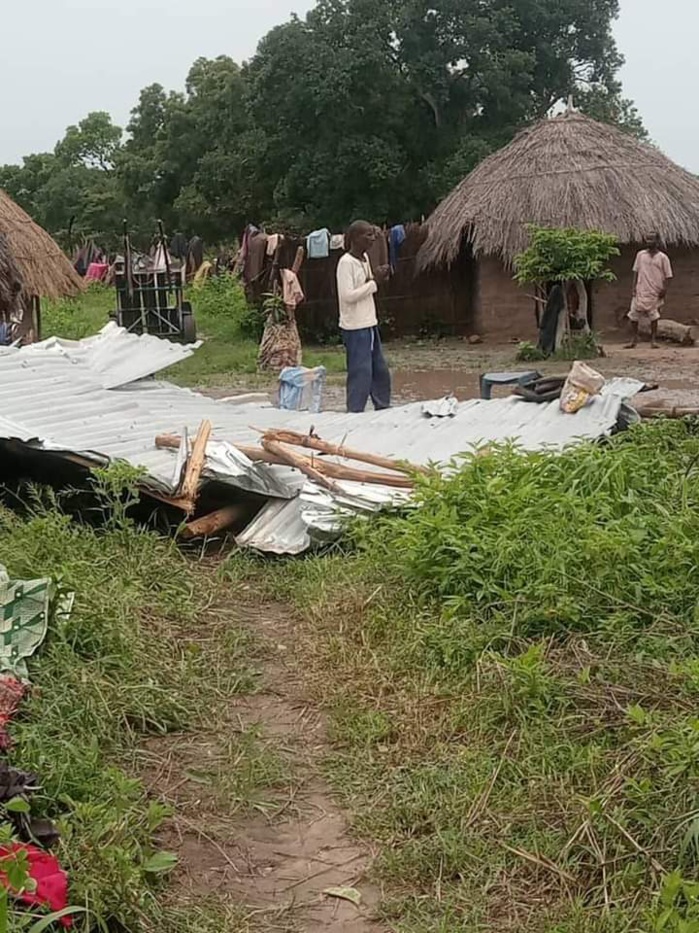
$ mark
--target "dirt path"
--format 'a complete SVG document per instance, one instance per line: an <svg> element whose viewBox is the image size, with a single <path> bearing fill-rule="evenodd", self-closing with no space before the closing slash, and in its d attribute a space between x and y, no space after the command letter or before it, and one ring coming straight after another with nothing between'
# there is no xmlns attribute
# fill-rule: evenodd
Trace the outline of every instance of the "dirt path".
<svg viewBox="0 0 699 933"><path fill-rule="evenodd" d="M332 798L320 771L321 760L327 749L326 726L321 713L306 701L295 667L293 625L277 606L242 611L245 622L264 643L259 692L235 700L229 722L210 735L161 740L150 747L151 760L160 762L158 769L149 768L146 778L152 792L172 805L175 813L162 844L180 857L175 882L178 898L195 901L213 895L224 904L241 906L239 930L263 933L318 933L329 930L341 933L386 933L388 928L370 919L380 893L364 879L372 856L349 837L346 817ZM226 781L208 783L204 778L228 759L224 747L231 729L260 742L263 756L279 755L286 773L273 794L265 794L243 812L230 818L220 792ZM323 893L330 888L352 888L361 894L361 905ZM234 756L231 767L250 768L250 762Z"/></svg>

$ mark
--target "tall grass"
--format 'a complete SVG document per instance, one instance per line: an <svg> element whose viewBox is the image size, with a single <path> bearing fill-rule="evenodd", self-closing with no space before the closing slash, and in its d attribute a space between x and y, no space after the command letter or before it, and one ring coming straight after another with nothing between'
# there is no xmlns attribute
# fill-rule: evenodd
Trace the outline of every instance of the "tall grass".
<svg viewBox="0 0 699 933"><path fill-rule="evenodd" d="M211 574L187 561L171 542L140 531L122 518L101 532L75 524L54 508L37 507L26 520L0 509L0 558L14 578L29 579L48 574L77 595L74 610L66 624L51 626L46 643L29 664L33 689L11 731L15 741L10 762L40 775L42 791L32 802L33 813L57 819L62 835L58 856L70 874L70 903L88 909L74 921L77 931L97 930L148 931L200 931L221 929L214 897L209 909L166 907L161 871L172 862L158 858L157 830L171 811L148 794L130 764L145 737L203 727L237 691L250 689L253 681L244 658L246 644L235 624L211 614L208 607L217 590ZM230 737L231 757L245 770L256 757L249 737ZM244 806L244 793L254 790L252 778L238 789L237 807Z"/></svg>
<svg viewBox="0 0 699 933"><path fill-rule="evenodd" d="M271 580L268 568L260 584L295 603L309 621L302 659L317 692L331 711L336 750L328 765L329 775L353 811L355 828L381 849L376 869L388 892L383 911L400 933L515 931L543 933L620 933L624 931L693 931L699 930L699 575L699 425L686 421L641 426L602 445L585 444L565 452L522 454L507 447L466 459L452 476L420 479L417 510L357 526L352 551L277 566ZM235 572L255 573L249 563Z"/></svg>

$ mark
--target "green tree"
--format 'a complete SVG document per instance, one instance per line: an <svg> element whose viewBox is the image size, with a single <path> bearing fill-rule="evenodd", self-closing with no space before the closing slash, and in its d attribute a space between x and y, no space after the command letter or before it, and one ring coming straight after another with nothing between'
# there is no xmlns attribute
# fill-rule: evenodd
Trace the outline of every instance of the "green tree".
<svg viewBox="0 0 699 933"><path fill-rule="evenodd" d="M59 161L71 166L80 165L90 169L95 169L105 172L112 172L121 143L122 129L112 123L110 115L102 111L91 113L76 126L69 126L63 139L56 145L55 154Z"/></svg>

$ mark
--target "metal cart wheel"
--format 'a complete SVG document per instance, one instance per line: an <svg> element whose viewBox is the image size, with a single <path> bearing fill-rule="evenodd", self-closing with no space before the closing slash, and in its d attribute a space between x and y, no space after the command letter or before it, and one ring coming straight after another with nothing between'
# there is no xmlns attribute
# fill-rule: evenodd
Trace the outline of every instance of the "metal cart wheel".
<svg viewBox="0 0 699 933"><path fill-rule="evenodd" d="M182 336L185 343L192 343L196 342L196 324L191 305L189 302L182 302L181 327Z"/></svg>

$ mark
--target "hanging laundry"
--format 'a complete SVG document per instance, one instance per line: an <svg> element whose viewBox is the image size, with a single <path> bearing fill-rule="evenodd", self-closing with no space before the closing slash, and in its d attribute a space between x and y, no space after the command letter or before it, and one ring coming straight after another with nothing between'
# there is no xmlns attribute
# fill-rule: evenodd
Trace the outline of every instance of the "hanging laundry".
<svg viewBox="0 0 699 933"><path fill-rule="evenodd" d="M400 224L392 227L389 232L389 247L390 263L392 271L395 272L398 262L400 248L406 238L406 231L404 225Z"/></svg>
<svg viewBox="0 0 699 933"><path fill-rule="evenodd" d="M245 229L241 238L241 243L234 269L234 273L244 277L245 273L245 268L248 257L250 238L258 232L258 228L251 224L248 224Z"/></svg>
<svg viewBox="0 0 699 933"><path fill-rule="evenodd" d="M54 856L30 844L12 843L5 846L0 846L0 883L4 884L17 899L32 907L48 907L51 912L62 911L68 907L68 876ZM35 891L12 892L6 872L2 870L2 861L23 854L27 855L29 876L36 882ZM65 915L58 922L66 929L73 925L72 917Z"/></svg>
<svg viewBox="0 0 699 933"><path fill-rule="evenodd" d="M204 262L204 244L202 239L198 236L193 236L189 242L187 249L187 263L186 267L188 276L194 276Z"/></svg>
<svg viewBox="0 0 699 933"><path fill-rule="evenodd" d="M176 232L170 241L169 250L171 256L182 261L186 260L188 249L188 241L182 232Z"/></svg>
<svg viewBox="0 0 699 933"><path fill-rule="evenodd" d="M367 253L370 263L371 269L374 270L389 265L389 261L388 242L386 234L381 228L375 227L376 236L372 244Z"/></svg>
<svg viewBox="0 0 699 933"><path fill-rule="evenodd" d="M330 250L345 250L345 234L333 234L330 239Z"/></svg>
<svg viewBox="0 0 699 933"><path fill-rule="evenodd" d="M267 234L258 232L250 236L248 243L247 255L244 266L243 273L244 281L249 284L258 280L263 273L268 239Z"/></svg>
<svg viewBox="0 0 699 933"><path fill-rule="evenodd" d="M323 228L310 233L307 238L307 255L309 259L322 259L329 257L330 241L331 235L329 229Z"/></svg>
<svg viewBox="0 0 699 933"><path fill-rule="evenodd" d="M108 274L109 268L108 263L93 262L89 266L85 275L85 282L103 282Z"/></svg>
<svg viewBox="0 0 699 933"><path fill-rule="evenodd" d="M297 275L290 269L281 269L280 274L282 282L282 287L283 301L286 306L294 309L306 299L300 285Z"/></svg>
<svg viewBox="0 0 699 933"><path fill-rule="evenodd" d="M268 257L273 258L278 248L283 241L284 237L280 234L272 234L268 236L267 243L267 248L266 252Z"/></svg>

